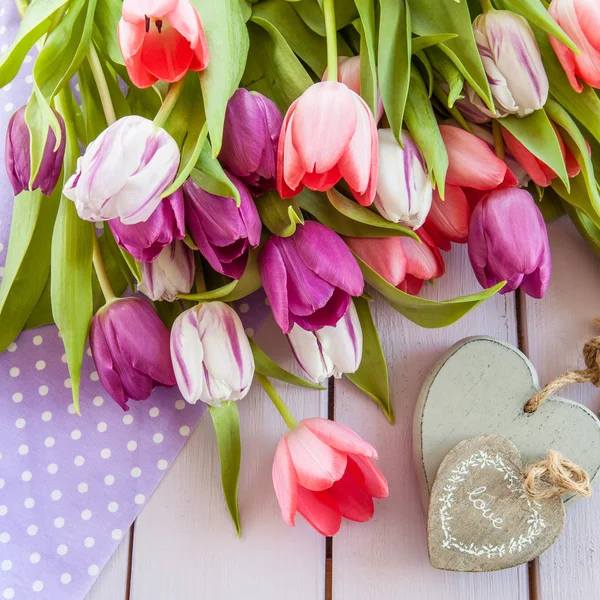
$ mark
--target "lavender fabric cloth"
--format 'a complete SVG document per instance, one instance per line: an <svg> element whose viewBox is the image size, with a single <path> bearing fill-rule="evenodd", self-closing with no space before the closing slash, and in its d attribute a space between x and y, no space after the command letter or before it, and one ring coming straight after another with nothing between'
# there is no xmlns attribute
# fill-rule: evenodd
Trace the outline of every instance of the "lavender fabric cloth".
<svg viewBox="0 0 600 600"><path fill-rule="evenodd" d="M64 349L56 327L52 325L24 333L0 358L0 577L0 600L82 600L135 518L166 472L204 412L204 405L189 406L181 399L177 389L157 389L147 402L130 402L131 410L125 414L103 390L88 350L84 360L81 391L83 417L74 414ZM26 102L31 92L32 56L27 56L22 71L13 83L0 90L0 135L4 135L10 115ZM0 166L0 279L7 253L13 197L4 169ZM19 21L13 3L6 0L0 8L0 53L4 52L15 36ZM238 305L248 334L252 335L267 314L263 296L259 295ZM0 161L3 165L4 147L0 144Z"/></svg>

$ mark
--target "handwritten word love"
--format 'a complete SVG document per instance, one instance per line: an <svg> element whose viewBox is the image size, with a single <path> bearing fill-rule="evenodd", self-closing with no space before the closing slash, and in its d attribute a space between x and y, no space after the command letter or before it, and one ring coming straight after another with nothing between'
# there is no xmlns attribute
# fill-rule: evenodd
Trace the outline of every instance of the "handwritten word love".
<svg viewBox="0 0 600 600"><path fill-rule="evenodd" d="M476 498L487 491L487 487L483 486L468 493L468 498L476 509L482 511L482 516L485 518L490 520L493 527L497 529L502 529L501 525L504 520L500 517L495 517L493 512L488 508L484 500L480 498Z"/></svg>

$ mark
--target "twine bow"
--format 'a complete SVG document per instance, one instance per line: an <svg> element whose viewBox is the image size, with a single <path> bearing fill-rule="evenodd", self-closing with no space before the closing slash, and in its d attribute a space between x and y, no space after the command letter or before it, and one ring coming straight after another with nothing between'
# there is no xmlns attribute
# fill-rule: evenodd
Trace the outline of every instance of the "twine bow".
<svg viewBox="0 0 600 600"><path fill-rule="evenodd" d="M590 477L585 470L566 459L560 453L549 449L547 458L530 466L525 473L525 480L523 485L525 492L532 501L548 499L567 493L574 493L586 498L591 495Z"/></svg>
<svg viewBox="0 0 600 600"><path fill-rule="evenodd" d="M532 397L526 404L524 409L526 413L534 413L544 401L550 396L554 394L567 385L572 384L593 383L596 387L600 387L600 337L594 337L584 345L583 354L585 362L587 368L582 370L573 370L568 372L547 384L544 388Z"/></svg>

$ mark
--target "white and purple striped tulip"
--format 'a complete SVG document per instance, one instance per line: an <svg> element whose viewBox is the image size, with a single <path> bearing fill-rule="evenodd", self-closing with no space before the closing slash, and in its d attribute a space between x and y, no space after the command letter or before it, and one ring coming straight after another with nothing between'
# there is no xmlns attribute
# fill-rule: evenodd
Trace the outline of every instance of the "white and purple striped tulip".
<svg viewBox="0 0 600 600"><path fill-rule="evenodd" d="M138 286L138 290L154 301L161 301L174 302L179 294L188 294L193 286L195 271L195 266L193 252L183 241L175 241L162 250L156 259L151 262L141 263L141 269L142 279Z"/></svg>
<svg viewBox="0 0 600 600"><path fill-rule="evenodd" d="M176 378L182 395L187 402L194 404L199 400L212 406L217 406L226 401L236 401L246 397L253 379L255 367L252 351L240 319L236 312L226 304L221 302L207 302L199 305L182 313L176 320L171 331L171 355Z"/></svg>
<svg viewBox="0 0 600 600"><path fill-rule="evenodd" d="M433 188L426 166L417 146L408 132L402 131L403 148L398 143L391 129L379 129L378 133L379 145L379 170L376 196L374 202L381 215L386 219L396 223L401 222L416 229L423 225L431 208Z"/></svg>
<svg viewBox="0 0 600 600"><path fill-rule="evenodd" d="M78 159L77 170L64 186L64 195L75 203L78 214L82 219L90 221L105 221L118 218L127 226L147 221L160 204L163 195L175 178L180 160L179 148L172 136L149 120L139 116L126 116L115 122L88 146L84 155Z"/></svg>
<svg viewBox="0 0 600 600"><path fill-rule="evenodd" d="M515 114L522 118L545 106L549 91L549 82L543 65L540 51L530 26L523 17L512 12L501 10L491 10L475 18L473 25L475 39L488 79L495 103L497 113L493 115L471 89L468 98L485 114L496 117L503 117L509 114Z"/></svg>
<svg viewBox="0 0 600 600"><path fill-rule="evenodd" d="M35 180L30 184L31 167L30 144L30 133L25 118L26 107L24 105L12 115L7 129L5 149L5 164L8 177L16 196L24 190L33 190L40 189L44 195L49 196L55 188L61 173L66 145L66 134L64 120L58 112L53 111L60 125L62 134L58 149L55 149L56 143L56 137L53 130L49 128L41 164Z"/></svg>
<svg viewBox="0 0 600 600"><path fill-rule="evenodd" d="M288 336L288 340L298 364L311 380L318 383L332 376L339 378L345 373L355 373L360 365L362 359L363 339L361 326L356 309L352 301L347 312L334 327L325 327L314 332L307 331L295 324Z"/></svg>
<svg viewBox="0 0 600 600"><path fill-rule="evenodd" d="M254 194L258 195L264 191L276 189L277 152L283 119L280 111L273 101L259 93L240 88L234 93L227 106L224 126L222 147L218 160L230 171L248 185Z"/></svg>

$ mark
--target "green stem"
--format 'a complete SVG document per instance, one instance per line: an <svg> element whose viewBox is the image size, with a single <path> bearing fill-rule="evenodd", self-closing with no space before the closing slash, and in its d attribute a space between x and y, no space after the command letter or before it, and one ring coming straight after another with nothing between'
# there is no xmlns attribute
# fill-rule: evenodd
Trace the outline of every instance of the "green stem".
<svg viewBox="0 0 600 600"><path fill-rule="evenodd" d="M16 7L20 16L21 20L23 18L26 11L29 5L29 1L27 0L15 0Z"/></svg>
<svg viewBox="0 0 600 600"><path fill-rule="evenodd" d="M168 92L158 112L155 117L154 122L158 127L163 127L174 108L180 96L184 86L184 81L183 79L170 85Z"/></svg>
<svg viewBox="0 0 600 600"><path fill-rule="evenodd" d="M449 113L454 119L462 128L472 134L472 129L456 106L448 107L448 96L437 82L433 89L435 95L442 103Z"/></svg>
<svg viewBox="0 0 600 600"><path fill-rule="evenodd" d="M496 155L502 160L506 159L505 158L504 142L502 134L502 126L495 118L492 122L492 126L494 142L495 150Z"/></svg>
<svg viewBox="0 0 600 600"><path fill-rule="evenodd" d="M102 106L108 126L110 126L117 120L108 85L98 54L93 44L90 44L88 54L88 59L92 72L99 94Z"/></svg>
<svg viewBox="0 0 600 600"><path fill-rule="evenodd" d="M256 371L255 376L270 398L272 402L282 417L286 424L290 429L295 428L297 424L293 416L267 377Z"/></svg>
<svg viewBox="0 0 600 600"><path fill-rule="evenodd" d="M334 0L324 0L324 12L326 31L327 55L328 74L327 79L329 81L338 81L338 64L337 41L337 31L336 24Z"/></svg>
<svg viewBox="0 0 600 600"><path fill-rule="evenodd" d="M97 236L94 233L93 240L94 238L93 257L93 263L101 289L107 304L117 298L113 290L107 275Z"/></svg>
<svg viewBox="0 0 600 600"><path fill-rule="evenodd" d="M491 0L480 0L480 2L482 9L484 13L487 12L494 10Z"/></svg>

